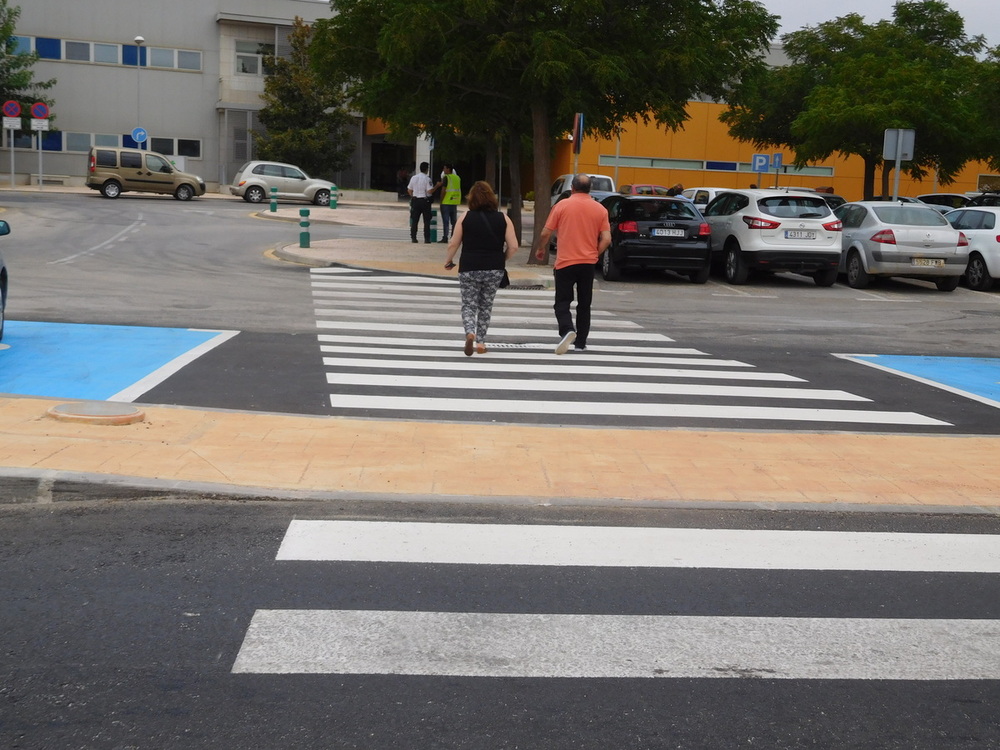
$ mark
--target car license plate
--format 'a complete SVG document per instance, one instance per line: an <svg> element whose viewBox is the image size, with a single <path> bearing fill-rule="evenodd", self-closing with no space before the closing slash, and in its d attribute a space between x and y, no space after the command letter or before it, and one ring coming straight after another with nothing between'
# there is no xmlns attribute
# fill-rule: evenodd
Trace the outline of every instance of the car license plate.
<svg viewBox="0 0 1000 750"><path fill-rule="evenodd" d="M651 234L654 237L685 237L685 230L681 229L653 228Z"/></svg>
<svg viewBox="0 0 1000 750"><path fill-rule="evenodd" d="M937 268L944 267L945 263L944 259L926 258L912 258L912 265L926 267L935 267Z"/></svg>
<svg viewBox="0 0 1000 750"><path fill-rule="evenodd" d="M808 230L785 230L785 239L801 239L812 240L816 239L816 232Z"/></svg>

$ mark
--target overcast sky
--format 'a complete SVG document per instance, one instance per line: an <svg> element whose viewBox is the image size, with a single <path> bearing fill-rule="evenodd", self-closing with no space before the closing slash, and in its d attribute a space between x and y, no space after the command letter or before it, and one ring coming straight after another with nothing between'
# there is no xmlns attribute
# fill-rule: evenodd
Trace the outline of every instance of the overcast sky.
<svg viewBox="0 0 1000 750"><path fill-rule="evenodd" d="M859 13L870 23L891 18L894 0L835 0L831 2L824 0L761 0L770 12L781 17L779 35L852 13ZM983 33L992 47L1000 44L1000 32L994 23L1000 4L995 0L946 0L947 4L965 18L965 32L970 36Z"/></svg>

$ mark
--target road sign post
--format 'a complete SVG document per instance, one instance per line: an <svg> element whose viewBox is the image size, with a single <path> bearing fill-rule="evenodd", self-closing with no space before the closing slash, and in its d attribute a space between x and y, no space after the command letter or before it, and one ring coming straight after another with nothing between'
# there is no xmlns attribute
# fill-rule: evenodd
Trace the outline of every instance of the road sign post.
<svg viewBox="0 0 1000 750"><path fill-rule="evenodd" d="M21 106L17 101L9 100L3 104L3 123L4 129L8 131L7 135L9 147L10 161L10 184L12 188L15 183L14 150L14 143L13 131L21 129L21 122L20 118L21 110Z"/></svg>
<svg viewBox="0 0 1000 750"><path fill-rule="evenodd" d="M915 129L886 129L884 133L883 160L894 160L895 166L893 196L893 201L898 200L901 161L912 160L915 143Z"/></svg>
<svg viewBox="0 0 1000 750"><path fill-rule="evenodd" d="M763 182L763 175L769 170L769 158L767 154L753 154L751 163L753 172L757 173L757 182L758 188Z"/></svg>
<svg viewBox="0 0 1000 750"><path fill-rule="evenodd" d="M32 131L36 133L38 153L38 187L41 191L44 185L42 155L42 133L49 131L49 125L48 118L50 113L47 105L41 102L37 102L31 105L30 110L32 115L31 126Z"/></svg>
<svg viewBox="0 0 1000 750"><path fill-rule="evenodd" d="M783 165L783 153L775 153L771 158L771 167L775 173L775 180L774 187L778 188L779 175Z"/></svg>

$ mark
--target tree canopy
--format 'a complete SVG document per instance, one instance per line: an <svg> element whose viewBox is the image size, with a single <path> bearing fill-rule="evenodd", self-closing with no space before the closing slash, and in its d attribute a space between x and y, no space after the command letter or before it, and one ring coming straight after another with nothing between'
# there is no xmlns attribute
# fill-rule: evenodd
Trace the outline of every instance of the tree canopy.
<svg viewBox="0 0 1000 750"><path fill-rule="evenodd" d="M933 169L942 183L951 182L968 160L982 156L986 126L976 88L985 42L981 36L967 37L962 17L939 0L902 0L895 5L893 19L867 25L859 14L853 14L785 35L782 39L790 64L756 72L744 80L729 97L729 107L722 117L734 137L754 143L757 147L788 147L794 151L796 165L823 160L835 153L860 156L865 162L864 197L873 196L876 167L881 163L885 129L904 128L916 130L915 158L905 166L911 175L920 179Z"/></svg>
<svg viewBox="0 0 1000 750"><path fill-rule="evenodd" d="M291 52L286 58L267 54L263 61L266 72L264 102L259 118L266 131L257 135L257 154L259 158L296 164L312 176L331 177L338 171L348 166L353 147L347 128L350 118L342 105L341 89L318 76L310 65L309 51L311 28L296 16L289 40Z"/></svg>
<svg viewBox="0 0 1000 750"><path fill-rule="evenodd" d="M38 58L37 53L17 52L14 38L16 22L20 15L20 6L9 6L7 0L0 0L0 43L5 54L0 55L0 101L14 100L23 103L28 103L40 101L49 104L53 103L40 92L51 88L55 83L54 79L42 82L35 81L33 67Z"/></svg>
<svg viewBox="0 0 1000 750"><path fill-rule="evenodd" d="M344 83L355 107L399 126L434 132L440 127L470 133L503 133L513 140L532 135L535 195L548 194L551 158L550 136L569 129L575 112L584 112L588 133L610 135L619 123L636 119L678 128L686 118L686 103L697 95L724 96L731 82L761 64L762 54L778 25L757 0L563 0L557 4L537 0L331 0L336 16L318 22L313 48L315 64L324 75ZM546 201L535 203L536 237L549 211Z"/></svg>

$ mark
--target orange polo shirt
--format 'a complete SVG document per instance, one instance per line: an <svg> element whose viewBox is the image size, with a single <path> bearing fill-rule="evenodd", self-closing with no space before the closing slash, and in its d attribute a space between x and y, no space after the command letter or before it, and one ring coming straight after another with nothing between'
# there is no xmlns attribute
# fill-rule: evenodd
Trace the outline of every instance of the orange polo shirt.
<svg viewBox="0 0 1000 750"><path fill-rule="evenodd" d="M610 231L609 216L606 209L588 194L582 193L572 193L569 197L558 202L551 210L546 221L545 228L557 233L557 251L555 269L578 264L596 264L598 260L598 242L601 231Z"/></svg>

